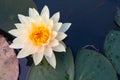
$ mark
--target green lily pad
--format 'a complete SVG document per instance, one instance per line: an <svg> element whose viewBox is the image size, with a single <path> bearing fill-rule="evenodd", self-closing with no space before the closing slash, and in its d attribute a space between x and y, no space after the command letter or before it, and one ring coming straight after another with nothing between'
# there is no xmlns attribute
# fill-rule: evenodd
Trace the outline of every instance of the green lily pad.
<svg viewBox="0 0 120 80"><path fill-rule="evenodd" d="M112 65L107 59L108 58L106 58L102 55L95 51L87 49L82 48L78 53L77 56L75 63L75 80L118 80L117 77L116 73Z"/></svg>
<svg viewBox="0 0 120 80"><path fill-rule="evenodd" d="M111 62L115 68L118 73L120 74L120 31L111 31L107 36L104 44L105 54Z"/></svg>
<svg viewBox="0 0 120 80"><path fill-rule="evenodd" d="M0 35L0 80L18 80L19 68L18 60L15 53L13 49L9 48L9 45L3 36Z"/></svg>
<svg viewBox="0 0 120 80"><path fill-rule="evenodd" d="M33 65L29 74L28 79L29 80L73 80L74 76L74 63L72 53L70 49L67 49L67 52L55 53L57 61L56 60L57 64L56 69L53 69L44 58L43 62L42 60L42 63L37 66Z"/></svg>
<svg viewBox="0 0 120 80"><path fill-rule="evenodd" d="M0 0L0 28L6 31L7 31L15 27L14 24L14 23L18 22L17 14L24 14L24 15L28 14L28 11L29 7L36 7L33 1L34 0Z"/></svg>

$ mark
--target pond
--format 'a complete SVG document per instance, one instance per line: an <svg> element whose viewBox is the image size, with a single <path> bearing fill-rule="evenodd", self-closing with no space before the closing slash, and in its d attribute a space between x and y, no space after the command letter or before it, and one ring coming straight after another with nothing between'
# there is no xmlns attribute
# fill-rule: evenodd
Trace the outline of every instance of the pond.
<svg viewBox="0 0 120 80"><path fill-rule="evenodd" d="M100 53L104 54L104 41L106 36L109 32L109 31L114 29L115 30L120 30L120 29L114 22L117 10L119 8L120 4L120 0L34 0L35 3L39 12L40 12L44 5L46 5L49 7L51 15L56 12L60 11L61 17L60 16L60 21L65 22L67 21L72 23L72 25L68 31L66 32L68 35L67 39L65 39L65 43L72 49L72 51L75 59L77 53L80 48L85 46L88 45L94 45L97 50L99 50ZM27 76L30 69L30 66L26 66L27 62L27 59L25 58L21 59L19 59L20 67L20 73L19 80L27 80Z"/></svg>
<svg viewBox="0 0 120 80"><path fill-rule="evenodd" d="M85 0L67 0L53 1L55 0L46 1L34 0L36 4L39 11L39 13L44 5L45 5L49 6L50 12L51 10L51 15L59 10L61 15L60 20L61 21L65 22L66 21L71 22L72 24L71 28L67 31L68 37L66 40L67 45L71 47L74 53L75 56L76 54L76 52L82 47L86 45L93 45L97 48L98 48L100 52L103 52L103 45L105 38L105 37L110 30L115 29L120 29L118 28L117 28L114 22L115 16L116 16L116 12L119 6L120 2L119 0Z"/></svg>
<svg viewBox="0 0 120 80"><path fill-rule="evenodd" d="M67 21L72 23L72 25L68 31L67 30L68 38L66 39L66 43L72 50L75 58L78 51L80 48L85 46L86 45L94 45L99 51L99 52L104 54L104 48L103 50L104 42L105 38L109 31L114 29L115 30L120 30L120 28L116 27L115 23L114 22L116 14L117 9L120 7L120 0L58 0L42 0L34 0L38 8L39 12L40 12L43 6L45 5L49 6L50 12L51 10L51 15L56 12L59 11L60 11L61 17L60 16L60 21L65 22Z"/></svg>

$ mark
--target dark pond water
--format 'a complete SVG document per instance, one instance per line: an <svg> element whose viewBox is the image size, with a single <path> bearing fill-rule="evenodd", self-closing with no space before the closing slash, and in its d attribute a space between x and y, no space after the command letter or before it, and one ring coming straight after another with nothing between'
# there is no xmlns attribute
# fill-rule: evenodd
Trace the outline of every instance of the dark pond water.
<svg viewBox="0 0 120 80"><path fill-rule="evenodd" d="M108 32L113 29L117 29L117 28L113 22L116 14L117 8L119 7L120 1L120 0L58 0L34 0L38 8L39 12L40 12L43 6L46 5L48 6L51 12L51 15L56 12L59 11L60 11L61 15L60 21L65 22L71 22L72 24L71 28L67 31L68 37L66 40L66 44L70 47L71 47L74 54L75 56L77 52L77 50L86 45L93 45L101 52L103 52L103 45L105 37Z"/></svg>
<svg viewBox="0 0 120 80"><path fill-rule="evenodd" d="M114 22L114 20L116 13L117 9L120 5L120 0L34 0L38 8L39 13L45 4L46 5L49 7L51 14L51 15L56 12L59 11L60 11L61 15L60 21L65 22L71 22L72 24L71 28L67 31L68 37L65 42L67 45L68 46L72 49L74 58L78 50L82 47L86 45L94 45L98 50L99 48L99 52L104 53L103 45L104 43L105 37L108 33L110 30L114 29L119 30L119 28L117 28ZM26 80L26 77L28 72L30 68L31 67L27 66L26 65L27 60L25 59L20 59L19 62L20 60L21 71L19 80Z"/></svg>

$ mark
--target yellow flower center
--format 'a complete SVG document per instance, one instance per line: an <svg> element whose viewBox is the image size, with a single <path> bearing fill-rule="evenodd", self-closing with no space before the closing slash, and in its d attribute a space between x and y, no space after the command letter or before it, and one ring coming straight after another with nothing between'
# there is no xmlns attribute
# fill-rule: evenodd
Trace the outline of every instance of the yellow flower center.
<svg viewBox="0 0 120 80"><path fill-rule="evenodd" d="M30 40L32 41L33 45L37 46L40 45L47 43L51 35L51 30L43 24L39 25L39 26L35 24L32 24L32 30L29 36Z"/></svg>

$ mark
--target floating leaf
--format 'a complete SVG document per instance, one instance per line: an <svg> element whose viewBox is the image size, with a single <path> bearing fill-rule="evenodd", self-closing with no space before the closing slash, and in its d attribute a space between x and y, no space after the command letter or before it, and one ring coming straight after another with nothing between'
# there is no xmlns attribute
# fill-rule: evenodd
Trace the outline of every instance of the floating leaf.
<svg viewBox="0 0 120 80"><path fill-rule="evenodd" d="M77 57L75 63L75 80L118 80L117 77L116 73L113 67L109 61L103 56L97 52L92 50L84 49L84 48L79 51L81 52L78 52Z"/></svg>
<svg viewBox="0 0 120 80"><path fill-rule="evenodd" d="M19 69L17 68L19 67L18 64L18 58L17 60L16 55L13 49L9 48L9 46L7 42L4 37L0 35L0 80L17 80L18 78Z"/></svg>
<svg viewBox="0 0 120 80"><path fill-rule="evenodd" d="M36 7L33 1L34 0L0 0L0 28L6 31L7 31L14 27L14 23L16 23L18 19L17 18L17 14L25 14L25 16L28 12L29 7Z"/></svg>
<svg viewBox="0 0 120 80"><path fill-rule="evenodd" d="M29 80L73 80L74 76L74 64L72 54L70 50L71 49L67 49L67 52L57 53L55 53L57 61L56 60L57 64L56 69L53 69L44 58L43 62L42 60L42 64L40 64L37 66L33 65L29 74L28 79Z"/></svg>
<svg viewBox="0 0 120 80"><path fill-rule="evenodd" d="M113 65L118 73L120 74L120 31L112 31L107 35L104 45L105 53L106 55Z"/></svg>

